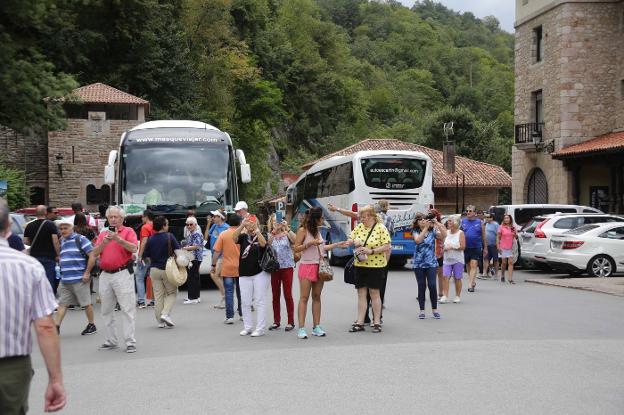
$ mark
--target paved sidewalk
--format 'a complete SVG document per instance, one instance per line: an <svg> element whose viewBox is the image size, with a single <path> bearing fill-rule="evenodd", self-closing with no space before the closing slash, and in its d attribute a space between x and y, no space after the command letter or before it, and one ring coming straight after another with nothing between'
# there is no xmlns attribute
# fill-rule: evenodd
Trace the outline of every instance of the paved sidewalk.
<svg viewBox="0 0 624 415"><path fill-rule="evenodd" d="M564 278L560 279L552 278L542 279L544 278L527 279L524 281L533 283L547 285L591 291L624 297L624 277L612 277L610 278Z"/></svg>

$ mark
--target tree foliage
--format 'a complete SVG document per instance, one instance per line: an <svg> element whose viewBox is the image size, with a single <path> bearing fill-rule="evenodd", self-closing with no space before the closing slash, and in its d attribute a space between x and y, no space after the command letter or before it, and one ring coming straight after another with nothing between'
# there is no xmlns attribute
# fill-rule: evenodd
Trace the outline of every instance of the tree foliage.
<svg viewBox="0 0 624 415"><path fill-rule="evenodd" d="M10 209L15 210L28 206L30 199L30 189L26 182L26 172L8 167L4 160L0 159L0 180L7 180L7 190L6 199Z"/></svg>
<svg viewBox="0 0 624 415"><path fill-rule="evenodd" d="M62 96L77 84L104 82L151 101L151 117L203 120L231 133L236 145L244 149L253 167L253 183L244 187L244 195L252 200L270 189L280 167L268 159L276 154L284 169L295 170L299 161L306 161L369 137L390 137L442 148L442 123L454 120L459 154L510 168L510 142L513 132L513 36L501 30L498 20L491 15L481 20L470 13L459 14L431 0L418 1L410 10L396 1L378 2L359 0L30 0L10 0L0 5L2 32L0 39L0 87L6 92L0 95L0 123L10 126L57 125L62 118L57 106L48 111L42 98Z"/></svg>

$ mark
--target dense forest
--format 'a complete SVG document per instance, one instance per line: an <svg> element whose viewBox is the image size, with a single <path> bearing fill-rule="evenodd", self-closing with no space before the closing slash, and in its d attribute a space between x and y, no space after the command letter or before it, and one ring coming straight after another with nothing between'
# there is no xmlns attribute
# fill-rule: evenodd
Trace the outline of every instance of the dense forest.
<svg viewBox="0 0 624 415"><path fill-rule="evenodd" d="M419 1L410 9L395 1L335 0L8 0L0 1L0 124L19 130L63 128L64 114L59 99L78 86L100 81L151 101L150 119L193 119L207 122L229 132L251 162L254 180L243 191L250 200L276 189L277 171L297 171L301 163L369 137L395 138L441 149L443 122L454 121L458 154L510 168L510 153L513 130L513 36L501 30L495 17L477 18L470 13L460 14L430 0Z"/></svg>

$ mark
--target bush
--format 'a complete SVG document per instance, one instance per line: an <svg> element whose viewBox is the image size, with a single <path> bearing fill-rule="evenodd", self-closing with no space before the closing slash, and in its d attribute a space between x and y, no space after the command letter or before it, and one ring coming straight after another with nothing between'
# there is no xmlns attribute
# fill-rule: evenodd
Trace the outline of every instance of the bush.
<svg viewBox="0 0 624 415"><path fill-rule="evenodd" d="M8 185L6 199L11 210L15 210L24 207L28 206L30 199L30 189L26 182L26 173L21 170L10 168L0 161L0 180L6 180Z"/></svg>

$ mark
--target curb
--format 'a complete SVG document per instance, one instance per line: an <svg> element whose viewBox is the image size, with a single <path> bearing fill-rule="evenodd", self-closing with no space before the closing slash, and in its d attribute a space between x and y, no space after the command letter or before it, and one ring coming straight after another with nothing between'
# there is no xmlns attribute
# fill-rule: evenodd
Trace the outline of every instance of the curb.
<svg viewBox="0 0 624 415"><path fill-rule="evenodd" d="M538 279L526 279L525 282L548 286L566 288L574 289L593 292L606 294L614 296L624 297L624 293L614 292L610 290L599 287L582 286L578 286L561 283L554 282L550 280Z"/></svg>

